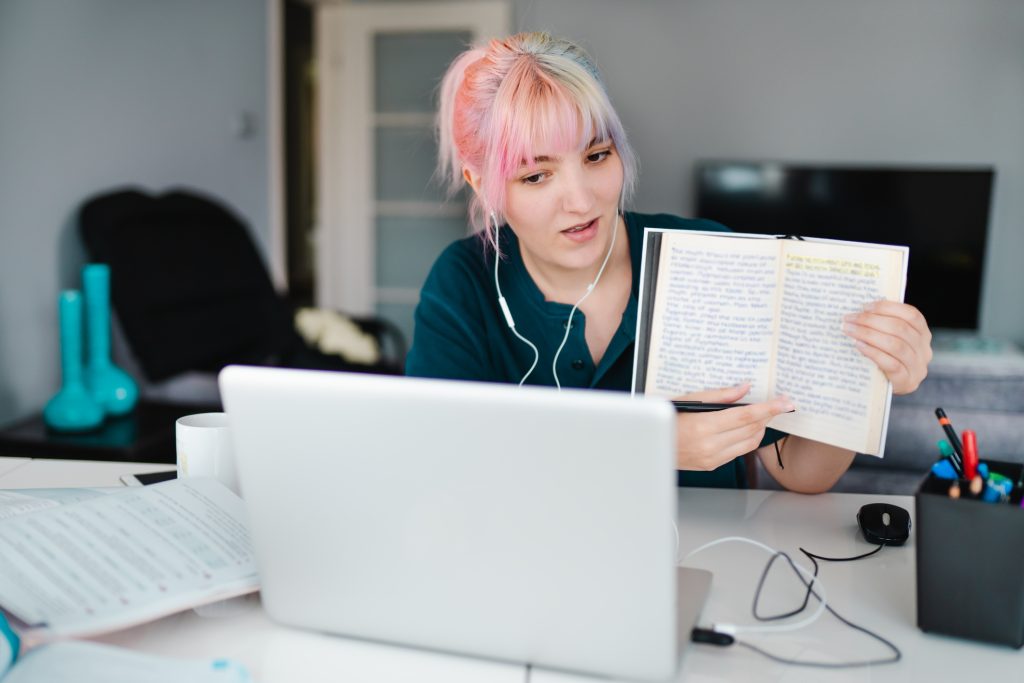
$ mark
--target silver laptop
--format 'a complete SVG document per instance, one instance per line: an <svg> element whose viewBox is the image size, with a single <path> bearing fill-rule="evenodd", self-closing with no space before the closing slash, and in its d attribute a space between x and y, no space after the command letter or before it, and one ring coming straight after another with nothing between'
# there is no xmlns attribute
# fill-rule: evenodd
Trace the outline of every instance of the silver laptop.
<svg viewBox="0 0 1024 683"><path fill-rule="evenodd" d="M263 604L270 617L284 624L331 633L562 669L620 677L659 680L673 676L710 584L710 574L688 569L679 591L672 523L676 513L674 457L675 413L668 402L609 392L523 388L503 385L231 366L220 373L221 392L229 419L262 585Z"/></svg>

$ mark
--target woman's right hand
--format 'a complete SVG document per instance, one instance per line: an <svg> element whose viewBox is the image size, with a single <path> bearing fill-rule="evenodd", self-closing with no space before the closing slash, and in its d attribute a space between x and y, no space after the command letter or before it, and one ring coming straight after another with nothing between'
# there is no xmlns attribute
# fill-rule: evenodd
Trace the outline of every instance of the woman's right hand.
<svg viewBox="0 0 1024 683"><path fill-rule="evenodd" d="M791 400L778 396L770 401L717 411L698 413L680 413L677 417L677 469L709 471L757 448L762 440L768 422L776 416L794 409ZM746 383L733 387L696 392L675 398L679 400L730 403L738 401L748 393L750 385Z"/></svg>

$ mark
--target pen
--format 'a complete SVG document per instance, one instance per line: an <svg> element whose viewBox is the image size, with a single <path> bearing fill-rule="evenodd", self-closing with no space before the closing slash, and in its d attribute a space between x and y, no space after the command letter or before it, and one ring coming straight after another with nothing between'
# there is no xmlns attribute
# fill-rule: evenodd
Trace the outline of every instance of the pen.
<svg viewBox="0 0 1024 683"><path fill-rule="evenodd" d="M977 471L979 459L977 448L976 433L972 430L964 430L962 434L963 438L963 469L964 477L968 479L973 479Z"/></svg>
<svg viewBox="0 0 1024 683"><path fill-rule="evenodd" d="M746 406L750 404L744 403L716 403L696 401L683 401L673 400L672 402L677 412L709 412L722 410L730 408Z"/></svg>
<svg viewBox="0 0 1024 683"><path fill-rule="evenodd" d="M950 458L955 468L961 476L963 474L962 455L962 448L958 437L952 426L950 421L945 412L941 407L935 409L935 414L948 437L951 445L954 451Z"/></svg>

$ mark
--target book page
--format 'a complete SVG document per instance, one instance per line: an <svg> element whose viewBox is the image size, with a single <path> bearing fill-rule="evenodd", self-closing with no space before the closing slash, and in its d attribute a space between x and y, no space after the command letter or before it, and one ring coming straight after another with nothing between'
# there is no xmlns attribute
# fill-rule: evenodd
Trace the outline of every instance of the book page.
<svg viewBox="0 0 1024 683"><path fill-rule="evenodd" d="M0 521L0 554L4 564L0 576L0 606L30 627L44 627L51 634L64 636L97 633L132 625L201 604L257 589L258 579L241 499L214 479L183 479L147 487L130 487L119 492Z"/></svg>
<svg viewBox="0 0 1024 683"><path fill-rule="evenodd" d="M666 396L677 396L695 391L726 387L749 381L753 385L746 401L766 400L769 387L779 261L778 240L734 237L726 233L704 233L684 231L665 231L663 237L653 303L654 313L651 327L645 393Z"/></svg>
<svg viewBox="0 0 1024 683"><path fill-rule="evenodd" d="M906 248L830 241L786 241L783 255L781 300L775 392L792 398L797 408L795 413L777 416L769 425L787 432L868 454L881 455L888 412L890 387L883 373L854 347L854 340L842 333L842 316L862 310L865 304L881 299L903 301Z"/></svg>
<svg viewBox="0 0 1024 683"><path fill-rule="evenodd" d="M0 520L46 509L90 499L110 493L122 491L123 487L103 488L11 489L0 490Z"/></svg>

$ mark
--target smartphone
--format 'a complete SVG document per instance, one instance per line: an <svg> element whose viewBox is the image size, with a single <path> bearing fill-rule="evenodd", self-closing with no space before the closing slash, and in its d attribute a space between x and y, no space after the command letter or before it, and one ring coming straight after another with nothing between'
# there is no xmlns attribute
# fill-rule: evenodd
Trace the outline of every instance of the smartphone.
<svg viewBox="0 0 1024 683"><path fill-rule="evenodd" d="M120 479L126 486L142 486L154 484L174 479L176 478L176 469L169 471L133 474L127 474L120 477Z"/></svg>

